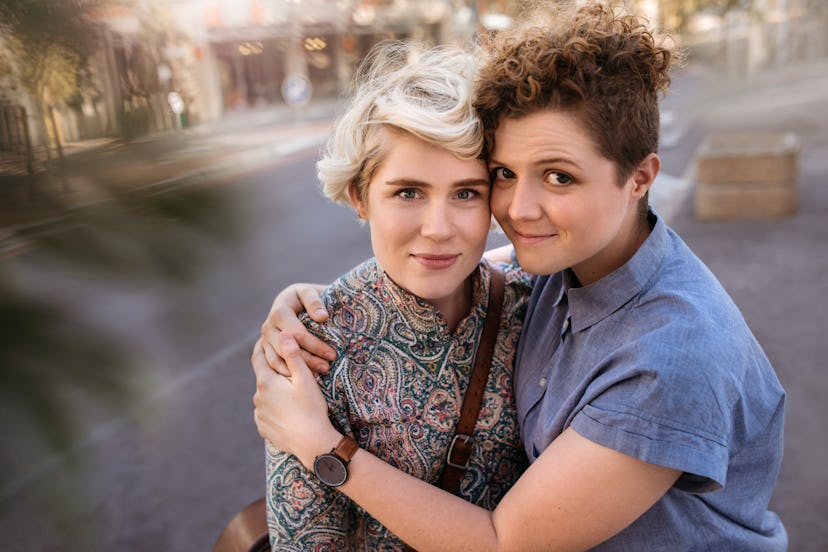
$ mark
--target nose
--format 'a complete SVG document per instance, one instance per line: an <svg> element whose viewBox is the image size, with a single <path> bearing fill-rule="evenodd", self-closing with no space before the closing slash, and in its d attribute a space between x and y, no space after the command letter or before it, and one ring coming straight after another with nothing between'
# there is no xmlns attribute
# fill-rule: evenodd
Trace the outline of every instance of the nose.
<svg viewBox="0 0 828 552"><path fill-rule="evenodd" d="M449 239L455 234L455 226L450 207L446 201L430 201L424 212L421 227L421 235L427 238L437 241Z"/></svg>
<svg viewBox="0 0 828 552"><path fill-rule="evenodd" d="M508 216L513 220L537 220L541 215L541 207L537 187L526 179L518 178L511 187L504 191L506 196L500 200L506 202Z"/></svg>

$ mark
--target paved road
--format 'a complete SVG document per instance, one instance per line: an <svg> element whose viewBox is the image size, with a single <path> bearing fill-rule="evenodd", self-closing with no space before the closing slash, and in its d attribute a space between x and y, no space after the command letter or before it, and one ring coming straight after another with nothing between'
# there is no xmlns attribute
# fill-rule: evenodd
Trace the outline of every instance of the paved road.
<svg viewBox="0 0 828 552"><path fill-rule="evenodd" d="M234 208L248 225L237 241L215 247L201 271L202 277L187 288L168 288L154 281L121 283L90 274L51 274L49 261L35 250L14 258L15 273L32 287L53 295L53 299L127 340L149 389L147 398L133 410L115 417L110 409L81 408L87 433L77 447L75 459L82 461L83 471L74 474L63 459L36 458L17 473L4 474L4 490L17 490L5 500L0 524L0 548L7 550L91 550L115 547L125 550L206 550L211 546L223 521L262 491L263 479L263 449L251 420L253 383L248 358L259 325L276 289L299 279L329 280L370 254L366 234L347 210L321 201L314 184L315 147L272 161L267 168L223 182L237 200ZM5 435L13 443L25 435ZM53 517L63 520L53 528Z"/></svg>

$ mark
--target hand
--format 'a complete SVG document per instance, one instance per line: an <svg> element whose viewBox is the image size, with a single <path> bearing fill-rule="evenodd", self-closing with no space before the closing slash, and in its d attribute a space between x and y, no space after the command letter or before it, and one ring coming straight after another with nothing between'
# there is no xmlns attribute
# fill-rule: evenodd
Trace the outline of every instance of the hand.
<svg viewBox="0 0 828 552"><path fill-rule="evenodd" d="M500 262L508 264L512 264L512 255L514 251L513 246L510 244L485 251L483 257L492 262Z"/></svg>
<svg viewBox="0 0 828 552"><path fill-rule="evenodd" d="M311 334L300 321L297 315L302 312L307 312L312 319L320 323L327 320L328 314L320 298L320 294L324 286L308 284L292 284L278 294L262 327L262 344L267 361L271 368L286 376L285 364L280 357L279 338L282 332L291 333L302 348L302 357L309 368L316 373L327 373L329 369L329 362L336 359L336 351L321 340Z"/></svg>
<svg viewBox="0 0 828 552"><path fill-rule="evenodd" d="M257 343L251 359L256 377L256 391L253 397L255 407L254 418L259 434L279 449L294 455L310 470L317 455L330 451L339 442L341 435L332 425L328 417L328 407L315 378L303 360L298 344L289 334L281 333L279 346L284 357L287 376L274 372L265 359L261 339Z"/></svg>

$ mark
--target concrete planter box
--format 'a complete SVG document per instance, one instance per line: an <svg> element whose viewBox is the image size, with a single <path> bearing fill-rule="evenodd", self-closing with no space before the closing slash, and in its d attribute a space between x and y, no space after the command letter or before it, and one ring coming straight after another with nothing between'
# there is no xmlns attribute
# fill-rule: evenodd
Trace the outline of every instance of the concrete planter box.
<svg viewBox="0 0 828 552"><path fill-rule="evenodd" d="M756 133L752 134L719 134L710 136L700 147L696 161L696 179L695 210L697 218L705 220L762 219L784 217L793 214L797 208L797 186L799 143L794 133Z"/></svg>

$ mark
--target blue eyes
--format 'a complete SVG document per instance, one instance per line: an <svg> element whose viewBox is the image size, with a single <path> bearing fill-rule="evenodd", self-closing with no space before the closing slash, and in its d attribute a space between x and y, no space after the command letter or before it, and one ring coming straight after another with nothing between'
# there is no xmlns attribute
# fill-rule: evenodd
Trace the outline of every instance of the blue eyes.
<svg viewBox="0 0 828 552"><path fill-rule="evenodd" d="M404 200L414 200L422 197L420 192L414 188L399 189L395 194L396 196ZM472 189L462 189L455 192L455 197L460 200L470 200L481 196L479 191Z"/></svg>
<svg viewBox="0 0 828 552"><path fill-rule="evenodd" d="M473 199L473 198L478 196L479 194L477 191L473 190L460 190L457 194L458 199Z"/></svg>

